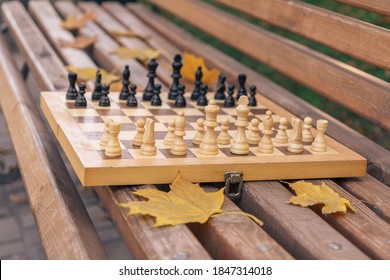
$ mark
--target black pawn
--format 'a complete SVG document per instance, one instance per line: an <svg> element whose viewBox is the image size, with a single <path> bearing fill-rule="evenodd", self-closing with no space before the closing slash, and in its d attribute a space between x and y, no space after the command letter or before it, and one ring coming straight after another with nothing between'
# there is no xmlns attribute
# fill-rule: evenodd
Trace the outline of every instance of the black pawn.
<svg viewBox="0 0 390 280"><path fill-rule="evenodd" d="M135 98L137 87L135 84L131 84L130 87L130 92L127 101L127 106L130 107L137 107L138 103L136 97Z"/></svg>
<svg viewBox="0 0 390 280"><path fill-rule="evenodd" d="M257 106L257 101L255 97L257 88L255 85L252 85L250 88L250 89L249 106L253 106L253 107Z"/></svg>
<svg viewBox="0 0 390 280"><path fill-rule="evenodd" d="M159 84L155 84L154 89L154 93L151 99L151 105L154 106L161 106L162 104L161 98L160 97L161 89L161 85Z"/></svg>
<svg viewBox="0 0 390 280"><path fill-rule="evenodd" d="M149 78L148 83L144 91L143 98L143 100L148 101L152 99L154 92L154 86L155 88L154 80L156 77L156 70L158 66L158 64L155 59L151 59L148 63L147 65L148 67L148 72L147 77Z"/></svg>
<svg viewBox="0 0 390 280"><path fill-rule="evenodd" d="M235 105L235 101L234 96L233 98L235 88L234 84L230 83L228 87L228 95L225 100L224 102L224 106L227 107L234 107Z"/></svg>
<svg viewBox="0 0 390 280"><path fill-rule="evenodd" d="M86 87L87 86L83 83L79 85L79 93L76 99L75 104L76 107L85 107L87 106L87 102L85 96L84 97Z"/></svg>
<svg viewBox="0 0 390 280"><path fill-rule="evenodd" d="M102 76L100 71L99 69L96 73L96 78L94 88L94 90L92 94L92 100L100 100L100 99L102 95L102 86L101 82Z"/></svg>
<svg viewBox="0 0 390 280"><path fill-rule="evenodd" d="M179 84L178 89L178 93L175 102L175 107L186 107L186 101L184 97L185 90L185 86L183 84Z"/></svg>
<svg viewBox="0 0 390 280"><path fill-rule="evenodd" d="M214 98L217 100L224 100L225 98L226 84L225 86L226 78L226 77L222 72L219 76L217 88L217 90Z"/></svg>
<svg viewBox="0 0 390 280"><path fill-rule="evenodd" d="M203 75L202 68L203 67L199 66L195 74L195 86L191 95L191 100L196 100L199 98L201 89L200 88L202 84L202 77Z"/></svg>
<svg viewBox="0 0 390 280"><path fill-rule="evenodd" d="M99 101L99 106L101 106L105 107L110 106L110 101L108 97L109 91L110 86L108 84L104 84L102 88L102 95Z"/></svg>
<svg viewBox="0 0 390 280"><path fill-rule="evenodd" d="M200 88L200 93L199 97L197 101L197 105L202 106L206 106L208 105L208 101L206 97L206 96L208 89L208 88L206 84L202 84Z"/></svg>
<svg viewBox="0 0 390 280"><path fill-rule="evenodd" d="M73 72L69 72L68 75L69 87L67 91L66 98L67 99L71 100L75 100L77 97L76 80L77 82L77 74Z"/></svg>
<svg viewBox="0 0 390 280"><path fill-rule="evenodd" d="M246 75L244 74L239 74L238 79L239 85L237 97L237 99L238 101L240 97L244 95L247 95L247 91L245 87L246 81Z"/></svg>
<svg viewBox="0 0 390 280"><path fill-rule="evenodd" d="M126 65L122 74L123 79L122 80L122 86L123 84L119 97L120 100L127 100L129 96L130 92L129 93L130 77L130 72L129 67L130 66Z"/></svg>
<svg viewBox="0 0 390 280"><path fill-rule="evenodd" d="M173 100L175 100L178 94L178 89L180 78L182 77L180 72L183 65L182 62L182 57L180 54L176 54L174 58L174 62L172 64L173 72L171 76L173 78L173 82L169 91L168 98L168 99Z"/></svg>

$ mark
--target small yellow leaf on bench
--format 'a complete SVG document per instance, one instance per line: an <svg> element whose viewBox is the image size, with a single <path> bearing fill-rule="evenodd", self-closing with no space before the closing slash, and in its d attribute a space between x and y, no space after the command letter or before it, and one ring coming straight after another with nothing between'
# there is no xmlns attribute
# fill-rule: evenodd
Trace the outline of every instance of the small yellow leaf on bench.
<svg viewBox="0 0 390 280"><path fill-rule="evenodd" d="M110 54L115 54L124 59L137 59L145 63L154 58L158 58L160 54L160 52L156 50L152 49L139 49L124 47L120 47L116 49L111 51L110 50Z"/></svg>
<svg viewBox="0 0 390 280"><path fill-rule="evenodd" d="M80 68L70 65L66 66L66 67L69 72L73 72L77 74L79 80L86 82L88 81L92 81L94 82L96 78L96 73L98 69L88 67L84 68ZM120 76L115 75L108 72L102 69L100 69L102 76L102 84L110 84L117 81L121 80Z"/></svg>
<svg viewBox="0 0 390 280"><path fill-rule="evenodd" d="M304 207L311 206L317 204L325 204L322 208L322 214L328 214L338 212L346 213L348 208L354 212L357 212L352 206L349 200L339 197L341 196L323 182L321 186L315 185L311 183L302 180L293 183L289 183L289 186L295 191L296 195L291 198L289 202Z"/></svg>
<svg viewBox="0 0 390 280"><path fill-rule="evenodd" d="M131 31L124 31L112 30L108 32L114 37L122 37L133 38L137 38L143 40L148 40L148 39L147 35L146 37L138 33Z"/></svg>
<svg viewBox="0 0 390 280"><path fill-rule="evenodd" d="M183 59L183 67L181 71L182 76L186 79L192 82L196 81L195 80L195 74L197 70L197 69L200 65L202 68L203 75L202 80L202 82L209 85L214 82L215 82L218 77L219 73L220 72L216 69L208 69L202 57L197 57L187 52L184 52Z"/></svg>
<svg viewBox="0 0 390 280"><path fill-rule="evenodd" d="M69 30L77 30L83 27L90 21L95 19L96 15L97 14L93 11L90 11L80 16L73 14L69 16L63 21L61 22L61 26L66 29Z"/></svg>
<svg viewBox="0 0 390 280"><path fill-rule="evenodd" d="M61 39L58 40L58 42L61 46L80 49L85 49L89 47L95 43L97 41L98 37L98 36L87 37L83 36L77 36L73 42L69 42Z"/></svg>

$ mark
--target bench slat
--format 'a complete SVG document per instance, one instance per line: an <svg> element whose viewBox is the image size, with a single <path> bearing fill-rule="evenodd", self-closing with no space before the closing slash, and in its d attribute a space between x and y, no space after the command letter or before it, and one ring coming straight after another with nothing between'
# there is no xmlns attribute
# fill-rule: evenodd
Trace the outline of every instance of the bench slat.
<svg viewBox="0 0 390 280"><path fill-rule="evenodd" d="M268 181L266 182L249 182L245 183L242 199L239 204L240 208L261 218L264 222L264 229L283 246L295 257L301 259L367 259L367 256L323 220L309 208L304 208L288 204L292 194L279 183L275 181ZM334 250L330 244L335 243L342 245L342 250Z"/></svg>
<svg viewBox="0 0 390 280"><path fill-rule="evenodd" d="M390 42L390 31L386 29L324 9L312 5L297 1L271 0L260 1L242 0L217 0L219 2L256 17L311 39L340 51L388 70L390 69L390 57L383 56L382 54L387 53Z"/></svg>
<svg viewBox="0 0 390 280"><path fill-rule="evenodd" d="M249 68L241 64L235 60L212 47L196 39L181 28L149 10L141 5L137 4L128 4L127 7L142 20L179 47L205 58L207 64L220 70L225 73L230 80L236 80L238 73L246 73L248 78L248 83L256 84L258 89L261 94L303 119L307 114L315 119L326 119L330 122L327 134L361 154L368 159L368 172L373 176L390 186L390 152L358 133L339 121L311 105Z"/></svg>
<svg viewBox="0 0 390 280"><path fill-rule="evenodd" d="M390 2L387 0L338 0L336 1L351 5L361 8L379 13L390 16Z"/></svg>
<svg viewBox="0 0 390 280"><path fill-rule="evenodd" d="M182 0L175 0L157 1L153 0L152 3L166 10L250 56L267 64L275 69L347 108L390 130L390 84L355 68L319 53L299 44L265 30L204 3L196 1Z"/></svg>
<svg viewBox="0 0 390 280"><path fill-rule="evenodd" d="M11 61L11 55L1 34L0 39L0 82L2 86L2 93L0 97L1 106L8 125L9 131L22 173L23 179L37 227L46 256L50 259L107 259L107 255L99 238L93 224L57 150L49 132L45 126L44 122L27 89L23 80Z"/></svg>

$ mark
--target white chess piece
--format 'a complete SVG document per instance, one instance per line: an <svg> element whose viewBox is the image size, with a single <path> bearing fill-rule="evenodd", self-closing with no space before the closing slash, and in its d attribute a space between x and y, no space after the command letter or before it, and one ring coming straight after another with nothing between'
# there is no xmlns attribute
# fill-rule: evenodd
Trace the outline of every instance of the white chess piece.
<svg viewBox="0 0 390 280"><path fill-rule="evenodd" d="M105 155L108 157L117 157L121 156L122 152L122 151L118 137L121 128L121 124L118 122L112 121L110 122L109 123L109 140L106 146L105 151Z"/></svg>
<svg viewBox="0 0 390 280"><path fill-rule="evenodd" d="M175 139L171 147L170 152L172 154L178 156L183 156L187 154L187 147L185 142L183 138L186 135L185 130L186 122L185 118L184 113L183 111L180 111L177 118L175 122L175 130L174 135L175 133Z"/></svg>
<svg viewBox="0 0 390 280"><path fill-rule="evenodd" d="M276 143L283 144L287 144L288 142L288 136L286 131L288 127L288 122L287 118L283 117L281 117L279 121L279 122L278 132L274 140Z"/></svg>
<svg viewBox="0 0 390 280"><path fill-rule="evenodd" d="M271 137L273 133L272 129L273 125L273 120L272 113L271 111L267 111L265 120L263 121L263 125L264 127L262 133L263 131L263 136L258 146L258 150L260 153L271 154L273 153L274 149L274 148Z"/></svg>
<svg viewBox="0 0 390 280"><path fill-rule="evenodd" d="M206 130L205 135L204 135L199 147L199 153L203 155L217 155L218 153L218 146L215 134L215 127L219 126L218 125L217 120L217 115L220 110L219 106L217 105L215 100L210 100L209 104L205 108L206 115L206 119L204 123Z"/></svg>
<svg viewBox="0 0 390 280"><path fill-rule="evenodd" d="M174 133L175 129L175 121L174 119L170 119L168 123L168 131L165 137L164 138L163 144L167 146L171 146L173 144L175 137Z"/></svg>
<svg viewBox="0 0 390 280"><path fill-rule="evenodd" d="M145 123L144 119L138 119L136 123L136 129L137 131L133 139L133 145L139 147L142 145L143 141L143 137L145 129L144 130Z"/></svg>
<svg viewBox="0 0 390 280"><path fill-rule="evenodd" d="M311 146L311 150L317 152L326 152L327 150L327 146L326 142L325 133L328 127L328 122L329 121L320 119L320 120L317 121L317 135L313 142Z"/></svg>
<svg viewBox="0 0 390 280"><path fill-rule="evenodd" d="M141 154L147 156L152 156L157 154L157 149L155 145L155 132L154 125L155 125L153 120L149 118L146 119L145 128L145 132L143 136L143 143L141 146Z"/></svg>
<svg viewBox="0 0 390 280"><path fill-rule="evenodd" d="M301 153L303 152L302 135L302 128L303 130L302 120L301 120L297 118L292 118L292 123L293 129L290 135L287 150L292 153Z"/></svg>
<svg viewBox="0 0 390 280"><path fill-rule="evenodd" d="M203 118L199 118L197 121L197 127L196 129L197 131L193 139L193 144L198 145L200 144L204 136L204 130L205 132L204 124L204 120Z"/></svg>
<svg viewBox="0 0 390 280"><path fill-rule="evenodd" d="M258 145L261 140L261 138L259 135L259 130L260 132L259 126L260 122L257 118L253 118L250 123L249 130L248 139L248 143L252 145Z"/></svg>
<svg viewBox="0 0 390 280"><path fill-rule="evenodd" d="M223 118L221 122L221 131L218 136L217 139L217 143L221 145L226 145L230 144L231 140L231 138L228 132L229 128L229 119L227 118Z"/></svg>
<svg viewBox="0 0 390 280"><path fill-rule="evenodd" d="M110 118L109 120L105 122L104 133L102 136L100 140L100 145L101 149L105 149L105 148L108 143L110 134L109 133L109 123L113 121Z"/></svg>
<svg viewBox="0 0 390 280"><path fill-rule="evenodd" d="M304 121L302 134L303 138L303 142L312 142L314 139L313 135L311 131L313 120L311 117L305 117Z"/></svg>
<svg viewBox="0 0 390 280"><path fill-rule="evenodd" d="M244 155L249 153L249 146L248 141L245 130L248 125L248 115L250 111L248 105L249 101L247 96L243 95L238 101L238 106L236 107L237 117L235 124L237 128L234 138L233 138L230 150L231 153L240 155Z"/></svg>

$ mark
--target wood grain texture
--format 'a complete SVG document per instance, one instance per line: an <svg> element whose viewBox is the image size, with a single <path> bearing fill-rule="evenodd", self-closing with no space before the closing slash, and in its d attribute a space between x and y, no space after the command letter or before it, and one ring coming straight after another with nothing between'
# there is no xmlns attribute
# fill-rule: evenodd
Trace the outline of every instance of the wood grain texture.
<svg viewBox="0 0 390 280"><path fill-rule="evenodd" d="M127 216L128 208L120 208L116 203L126 203L130 201L135 201L139 200L137 196L132 193L137 188L121 187L102 187L96 189L111 217L117 225L125 241L131 252L132 256L136 259L211 259L208 253L185 225L180 225L169 227L153 228L154 220L149 216L143 216L139 215ZM155 188L154 186L148 185L136 187L139 188Z"/></svg>
<svg viewBox="0 0 390 280"><path fill-rule="evenodd" d="M382 54L387 53L390 42L390 31L386 29L324 9L298 1L272 0L254 1L256 0L217 0L221 3L273 24L301 35L342 52L373 64L388 70L390 69L390 58Z"/></svg>
<svg viewBox="0 0 390 280"><path fill-rule="evenodd" d="M390 16L390 2L387 0L338 0L336 1L344 3L350 5L351 5L364 9L372 11L386 15Z"/></svg>
<svg viewBox="0 0 390 280"><path fill-rule="evenodd" d="M29 200L44 250L48 259L106 259L107 255L90 218L71 179L51 137L27 89L23 80L11 61L11 56L2 35L0 41L0 82L2 86L2 93L0 97L1 106L8 125L10 135L13 142Z"/></svg>
<svg viewBox="0 0 390 280"><path fill-rule="evenodd" d="M189 225L190 228L212 256L216 259L269 259L273 260L288 259L292 259L292 256L288 253L277 243L258 225L249 218L241 215L233 215L223 215L210 218L208 222L204 224L195 223ZM237 206L225 196L223 207L223 212L242 212ZM206 191L217 191L216 187L207 187Z"/></svg>
<svg viewBox="0 0 390 280"><path fill-rule="evenodd" d="M283 187L280 183L272 181L258 183L257 182L245 183L242 198L239 204L240 209L255 215L264 221L264 229L289 252L296 258L301 259L367 259L367 256L357 248L346 238L321 219L318 215L308 208L298 207L288 203L291 193ZM331 245L333 242L342 246L342 250L334 250Z"/></svg>
<svg viewBox="0 0 390 280"><path fill-rule="evenodd" d="M66 79L67 72L62 62L56 53L47 41L42 33L31 18L28 13L20 2L21 1L9 1L1 5L3 19L6 23L16 44L26 60L30 69L38 81L41 88L49 90L64 90L68 87L68 83Z"/></svg>
<svg viewBox="0 0 390 280"><path fill-rule="evenodd" d="M385 128L390 130L390 84L353 67L317 52L297 43L265 30L204 3L196 1L184 0L168 0L164 1L151 1L157 6L169 12L242 52L268 65L309 88L314 90L335 102L376 123Z"/></svg>
<svg viewBox="0 0 390 280"><path fill-rule="evenodd" d="M258 91L264 96L290 111L294 114L301 118L309 115L316 119L322 118L329 120L329 127L327 133L332 137L368 159L368 173L390 186L390 152L329 115L304 101L295 95L269 80L263 76L205 43L201 42L176 25L156 14L139 4L130 4L126 6L142 20L179 47L200 56L204 57L207 64L217 68L226 74L229 80L236 80L238 73L246 73L248 78L248 83L257 85Z"/></svg>

